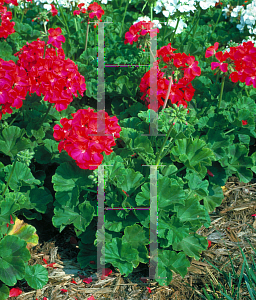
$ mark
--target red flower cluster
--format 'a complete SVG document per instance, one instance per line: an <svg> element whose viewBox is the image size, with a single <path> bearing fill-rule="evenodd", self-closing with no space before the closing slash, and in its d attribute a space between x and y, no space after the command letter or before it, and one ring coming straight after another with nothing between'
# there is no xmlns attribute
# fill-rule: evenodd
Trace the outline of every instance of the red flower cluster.
<svg viewBox="0 0 256 300"><path fill-rule="evenodd" d="M52 48L48 48L45 50L45 42L38 39L30 44L28 43L18 52L14 55L19 57L17 65L24 68L28 73L30 86L29 87L29 94L36 92L38 96L44 95L44 101L48 101L55 104L54 106L57 111L65 110L69 104L73 101L73 95L77 96L77 89L83 97L83 93L86 89L85 78L78 71L78 67L72 60L68 59L65 60L65 55L63 50L61 47L61 42L65 42L65 37L61 35L61 28L52 29L52 28L47 31L50 33L47 44L51 44L58 49L56 55L56 49ZM45 58L44 55L44 50L45 51Z"/></svg>
<svg viewBox="0 0 256 300"><path fill-rule="evenodd" d="M256 49L253 44L250 40L249 42L244 42L243 44L236 47L230 47L230 52L227 51L223 54L221 51L216 53L217 48L218 50L219 43L215 42L214 46L209 47L206 51L205 58L209 57L215 54L215 56L219 62L211 62L211 69L213 70L219 67L222 72L231 72L229 77L233 83L238 81L242 82L249 86L253 84L253 87L256 88L256 55L255 57ZM230 67L230 71L228 70L228 66ZM226 63L223 62L226 61Z"/></svg>
<svg viewBox="0 0 256 300"><path fill-rule="evenodd" d="M170 81L164 77L165 73L160 71L157 64L161 61L166 64L163 69L174 65L176 68L180 68L180 73L183 72L183 77L179 79L178 83L171 83L171 89L168 97L171 101L171 103L176 103L178 106L182 104L187 109L187 101L191 101L194 95L195 90L192 85L191 82L196 76L200 76L202 70L198 66L198 61L195 61L195 56L189 56L184 53L173 53L173 51L178 50L171 47L171 43L167 44L169 45L163 47L157 51L157 57L161 57L154 63L153 69L157 67L157 88L158 110L164 103L162 99L165 99ZM150 70L142 77L140 85L140 92L143 92L142 100L146 101L148 109L149 107L150 109L149 100L145 99L145 95L150 95L149 81L150 83ZM176 73L173 70L172 74Z"/></svg>
<svg viewBox="0 0 256 300"><path fill-rule="evenodd" d="M6 39L9 35L15 32L14 28L15 22L10 22L10 21L12 18L12 13L11 11L7 11L7 8L3 6L4 2L3 0L0 0L0 15L1 19L0 34L0 38L2 38L2 37ZM7 2L8 4L7 0L5 0Z"/></svg>
<svg viewBox="0 0 256 300"><path fill-rule="evenodd" d="M80 15L80 13L87 14L85 13L89 13L89 18L93 19L95 16L100 22L102 21L101 18L104 13L105 13L101 6L95 2L91 4L90 4L87 9L83 8L82 7L86 4L82 3L78 4L79 10L75 10L73 13L75 17L75 15ZM96 25L93 26L96 28ZM86 18L88 18L87 15ZM98 23L97 24L98 26Z"/></svg>
<svg viewBox="0 0 256 300"><path fill-rule="evenodd" d="M128 32L125 33L125 39L124 44L130 43L132 46L133 42L137 42L139 38L148 34L152 37L156 36L159 31L158 27L153 29L154 23L150 21L149 22L143 21L141 21L134 24L130 27ZM144 44L144 47L146 47L146 44Z"/></svg>
<svg viewBox="0 0 256 300"><path fill-rule="evenodd" d="M27 93L29 85L28 77L27 73L23 67L19 67L12 61L5 61L0 58L0 103L1 107L0 114L0 121L3 114L9 113L10 114L13 112L11 107L20 108L22 105Z"/></svg>
<svg viewBox="0 0 256 300"><path fill-rule="evenodd" d="M106 136L94 135L92 134L97 134L97 116L99 115L90 108L87 109L81 109L72 114L73 119L62 118L60 121L62 128L57 124L54 127L54 133L53 135L56 141L60 141L58 147L59 153L63 149L67 151L68 155L74 159L79 167L83 169L95 170L102 163L103 157L102 152L108 155L114 151L110 148L116 145L114 137L119 139L121 128L118 124L117 116L109 117L105 111L105 130ZM112 134L112 136L108 136L107 134Z"/></svg>

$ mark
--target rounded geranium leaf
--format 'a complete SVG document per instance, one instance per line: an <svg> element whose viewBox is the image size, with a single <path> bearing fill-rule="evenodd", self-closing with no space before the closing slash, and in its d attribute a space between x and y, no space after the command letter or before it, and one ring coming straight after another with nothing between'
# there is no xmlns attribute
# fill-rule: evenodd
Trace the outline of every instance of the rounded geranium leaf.
<svg viewBox="0 0 256 300"><path fill-rule="evenodd" d="M42 266L37 264L38 265L29 266L31 265L26 265L25 272L25 279L29 285L31 287L34 289L40 289L47 284L48 280L48 273L47 269Z"/></svg>

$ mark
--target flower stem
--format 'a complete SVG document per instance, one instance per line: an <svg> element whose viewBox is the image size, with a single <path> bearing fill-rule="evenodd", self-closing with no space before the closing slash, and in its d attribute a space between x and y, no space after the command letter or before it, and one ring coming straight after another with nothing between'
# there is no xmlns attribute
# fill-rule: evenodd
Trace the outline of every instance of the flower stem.
<svg viewBox="0 0 256 300"><path fill-rule="evenodd" d="M65 23L69 37L70 35L69 29L67 24L66 19L63 13L62 8L59 4L57 0L57 4L60 11L63 19Z"/></svg>
<svg viewBox="0 0 256 300"><path fill-rule="evenodd" d="M22 23L24 15L25 7L25 2L26 4L25 0L24 1L24 9L22 10L22 14L21 23Z"/></svg>
<svg viewBox="0 0 256 300"><path fill-rule="evenodd" d="M178 170L177 171L169 175L169 176L172 175L171 176L175 175L179 172L185 169L187 167L185 166L184 166Z"/></svg>
<svg viewBox="0 0 256 300"><path fill-rule="evenodd" d="M180 15L176 24L175 29L171 36L170 41L170 43L172 43L172 39L173 39L175 34L180 20Z"/></svg>
<svg viewBox="0 0 256 300"><path fill-rule="evenodd" d="M46 119L47 116L53 104L54 103L50 103L48 107L47 111L42 120L39 126L38 127L39 130L40 128Z"/></svg>
<svg viewBox="0 0 256 300"><path fill-rule="evenodd" d="M121 28L119 36L120 38L122 35L122 31L124 23L124 18L125 20L126 13L128 6L131 1L132 0L128 1L127 1L125 9L124 16L122 22Z"/></svg>
<svg viewBox="0 0 256 300"><path fill-rule="evenodd" d="M156 165L158 166L160 162L161 158L161 155L165 146L166 142L168 139L172 130L174 125L173 124L173 123L172 123L168 131L164 141L161 147L157 157L156 160ZM175 124L175 122L177 118L176 116L175 119L171 122L174 122Z"/></svg>
<svg viewBox="0 0 256 300"><path fill-rule="evenodd" d="M184 45L189 35L190 35L194 28L197 23L196 21L195 23L195 20L196 12L193 18L193 22L192 23L193 25L190 31L190 33L189 31L185 38L181 43L181 45ZM201 12L201 8L200 8L198 16L199 17Z"/></svg>
<svg viewBox="0 0 256 300"><path fill-rule="evenodd" d="M209 39L210 40L215 30L220 18L222 13L222 9L220 9L220 12L217 20L213 30Z"/></svg>
<svg viewBox="0 0 256 300"><path fill-rule="evenodd" d="M236 129L234 128L226 132L224 132L224 136L225 135L233 131L234 130Z"/></svg>
<svg viewBox="0 0 256 300"><path fill-rule="evenodd" d="M17 160L17 156L16 155L14 162L13 167L12 165L12 170L11 171L6 185L2 194L2 198L3 197L8 187L13 174L14 170Z"/></svg>
<svg viewBox="0 0 256 300"><path fill-rule="evenodd" d="M173 84L172 79L172 75L169 82L169 84L168 89L164 103L163 108L164 110L167 104L168 98L171 90L172 82Z"/></svg>
<svg viewBox="0 0 256 300"><path fill-rule="evenodd" d="M88 20L87 26L86 39L85 48L85 52L87 48L88 39L89 27L89 22Z"/></svg>
<svg viewBox="0 0 256 300"><path fill-rule="evenodd" d="M224 75L222 78L221 90L220 97L219 99L217 113L219 111L222 99L224 87L225 77Z"/></svg>

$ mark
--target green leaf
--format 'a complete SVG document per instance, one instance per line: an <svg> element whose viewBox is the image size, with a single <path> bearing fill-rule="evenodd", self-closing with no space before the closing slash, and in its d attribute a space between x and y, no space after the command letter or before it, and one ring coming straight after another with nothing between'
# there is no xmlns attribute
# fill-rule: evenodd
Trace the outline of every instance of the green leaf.
<svg viewBox="0 0 256 300"><path fill-rule="evenodd" d="M18 61L18 57L16 57L12 55L13 51L11 46L6 42L4 41L6 40L2 40L0 43L0 56L3 60L7 61L12 60L16 63Z"/></svg>
<svg viewBox="0 0 256 300"><path fill-rule="evenodd" d="M52 202L53 200L52 194L51 193L47 188L43 187L37 188L39 187L34 187L34 188L30 190L27 192L30 200L30 202L34 209L41 213L45 213L47 208L47 204Z"/></svg>
<svg viewBox="0 0 256 300"><path fill-rule="evenodd" d="M17 217L14 222L15 222L13 226L11 226L11 230L9 232L8 230L8 235L16 236L25 241L26 241L27 245L32 246L36 246L38 243L38 236L36 233L36 228L31 225L26 224L23 220L19 220Z"/></svg>
<svg viewBox="0 0 256 300"><path fill-rule="evenodd" d="M173 249L177 251L184 251L184 253L190 257L195 258L193 259L199 260L200 258L200 253L207 248L208 245L207 238L199 235L197 234L190 234L190 235L177 244L173 245Z"/></svg>
<svg viewBox="0 0 256 300"><path fill-rule="evenodd" d="M199 173L203 173L205 169L204 165L211 165L212 161L216 160L213 151L207 147L204 141L199 139L194 139L192 142L192 139L183 139L179 140L174 141L177 146L176 146L172 148L171 153L176 156L179 157L179 162L183 162L186 167L201 172ZM201 168L204 167L203 169Z"/></svg>
<svg viewBox="0 0 256 300"><path fill-rule="evenodd" d="M54 214L55 214L52 220L53 224L55 227L59 227L62 225L67 225L72 224L78 229L84 231L86 228L91 222L93 218L94 212L95 212L93 206L88 201L84 201L86 202L79 204L78 209L76 209L64 206L60 207L56 207L54 210Z"/></svg>
<svg viewBox="0 0 256 300"><path fill-rule="evenodd" d="M188 185L190 189L195 191L199 196L207 196L209 192L208 191L209 182L206 180L202 181L198 175L193 171L191 172L186 174L185 178L188 180Z"/></svg>
<svg viewBox="0 0 256 300"><path fill-rule="evenodd" d="M16 163L9 185L11 189L15 191L19 191L21 186L26 186L39 185L40 183L40 181L34 178L34 177L31 172L31 170L28 166L23 163L19 162L16 162ZM6 173L10 173L12 169L13 165L13 164L5 167L4 170Z"/></svg>
<svg viewBox="0 0 256 300"><path fill-rule="evenodd" d="M34 289L41 289L47 284L48 280L48 272L46 268L41 265L37 264L35 265L26 265L25 268L25 277L24 277L30 287Z"/></svg>
<svg viewBox="0 0 256 300"><path fill-rule="evenodd" d="M117 267L122 275L125 274L127 277L133 271L133 267L137 267L138 263L139 265L139 260L138 251L132 247L130 243L122 243L122 239L118 238L114 238L111 242L106 243L105 248L106 249L102 248L102 253L105 249L105 262L109 262L110 263L115 267Z"/></svg>
<svg viewBox="0 0 256 300"><path fill-rule="evenodd" d="M158 236L161 238L165 239L167 242L166 247L168 247L173 244L178 243L185 237L189 235L189 224L184 222L181 222L177 217L173 216L170 219L169 216L168 216L161 214L159 214L159 218L158 222L159 222L158 232Z"/></svg>
<svg viewBox="0 0 256 300"><path fill-rule="evenodd" d="M183 278L184 278L187 273L187 269L190 265L190 263L186 257L184 253L181 252L177 254L176 252L170 250L158 249L158 271L156 274L156 281L161 285L165 285L165 286L169 285L172 280L172 270L176 273L180 274Z"/></svg>
<svg viewBox="0 0 256 300"><path fill-rule="evenodd" d="M1 283L0 284L0 300L6 300L9 296L9 289L5 284Z"/></svg>
<svg viewBox="0 0 256 300"><path fill-rule="evenodd" d="M126 169L126 171L124 175L124 181L121 183L119 183L118 181L117 186L123 190L128 193L129 191L133 192L142 182L143 178L143 176L140 172L136 172L132 169Z"/></svg>
<svg viewBox="0 0 256 300"><path fill-rule="evenodd" d="M30 148L30 143L27 139L22 140L18 140L21 135L21 131L19 127L13 126L9 126L11 127L5 128L2 132L2 137L0 137L0 151L7 155L11 157L14 157L19 151L24 150Z"/></svg>
<svg viewBox="0 0 256 300"><path fill-rule="evenodd" d="M206 212L204 207L199 203L200 197L195 194L191 192L185 201L183 205L175 205L174 209L177 213L177 217L179 218L181 222L189 222L195 220L201 221L203 222L207 220L209 220L209 216Z"/></svg>
<svg viewBox="0 0 256 300"><path fill-rule="evenodd" d="M178 185L176 180L165 177L163 177L157 181L157 186L158 204L158 208L159 210L168 211L172 208L175 203L183 204L185 199L185 193L180 185Z"/></svg>
<svg viewBox="0 0 256 300"><path fill-rule="evenodd" d="M16 200L14 192L9 194L6 194L5 199L4 201L0 201L0 223L5 223L5 227L7 222L8 224L10 220L10 215L17 211L20 207Z"/></svg>
<svg viewBox="0 0 256 300"><path fill-rule="evenodd" d="M224 199L223 192L222 188L219 186L217 186L210 184L209 189L209 193L210 194L203 198L204 207L206 208L208 212L211 212L222 203L223 199Z"/></svg>
<svg viewBox="0 0 256 300"><path fill-rule="evenodd" d="M149 240L150 239L146 238L144 228L138 225L139 224L135 224L131 226L127 226L124 231L124 236L123 234L122 241L125 243L130 243L133 247L134 248L138 248L140 244L141 245L145 245L149 244Z"/></svg>
<svg viewBox="0 0 256 300"><path fill-rule="evenodd" d="M246 183L250 182L253 176L252 171L247 169L253 167L253 162L251 157L248 157L248 150L245 145L233 144L228 147L228 152L227 156L220 161L222 167L228 167L228 169L237 175L240 181Z"/></svg>
<svg viewBox="0 0 256 300"><path fill-rule="evenodd" d="M25 272L25 262L30 259L30 255L29 251L26 247L26 242L15 236L6 235L0 242L0 250L1 248L0 257L0 280L6 284L6 285L11 286L15 285L17 281L23 279Z"/></svg>
<svg viewBox="0 0 256 300"><path fill-rule="evenodd" d="M221 159L226 156L225 148L227 148L230 144L230 139L227 135L226 137L223 132L219 132L218 130L214 129L210 129L206 136L202 136L200 139L204 140L208 143L207 145L213 152L217 160Z"/></svg>
<svg viewBox="0 0 256 300"><path fill-rule="evenodd" d="M66 162L68 163L62 163L57 169L54 176L52 177L53 187L55 191L72 191L75 187L76 186L91 186L92 184L91 180L87 178L89 177L88 176L92 174L92 171L88 170L80 169L74 162L72 163Z"/></svg>

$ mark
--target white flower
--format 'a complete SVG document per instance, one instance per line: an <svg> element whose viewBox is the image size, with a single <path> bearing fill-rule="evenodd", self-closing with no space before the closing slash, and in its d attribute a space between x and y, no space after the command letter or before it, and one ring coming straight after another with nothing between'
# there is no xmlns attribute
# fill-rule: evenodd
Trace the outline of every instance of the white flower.
<svg viewBox="0 0 256 300"><path fill-rule="evenodd" d="M143 16L145 17L139 17L137 21L133 22L133 24L137 23L141 21L144 21L149 22L150 20L151 19L147 16ZM160 20L155 20L151 21L156 25L157 28L161 29L162 27L162 26L159 21Z"/></svg>
<svg viewBox="0 0 256 300"><path fill-rule="evenodd" d="M212 6L216 6L214 5L219 1L217 0L200 0L199 3L200 7L204 10L207 9Z"/></svg>
<svg viewBox="0 0 256 300"><path fill-rule="evenodd" d="M185 27L186 29L187 25L181 18L178 24L177 31L176 29L176 34L178 34L182 32ZM171 20L169 20L168 25L169 26L174 27L172 28L176 28L177 22L178 20L177 19L173 21Z"/></svg>

